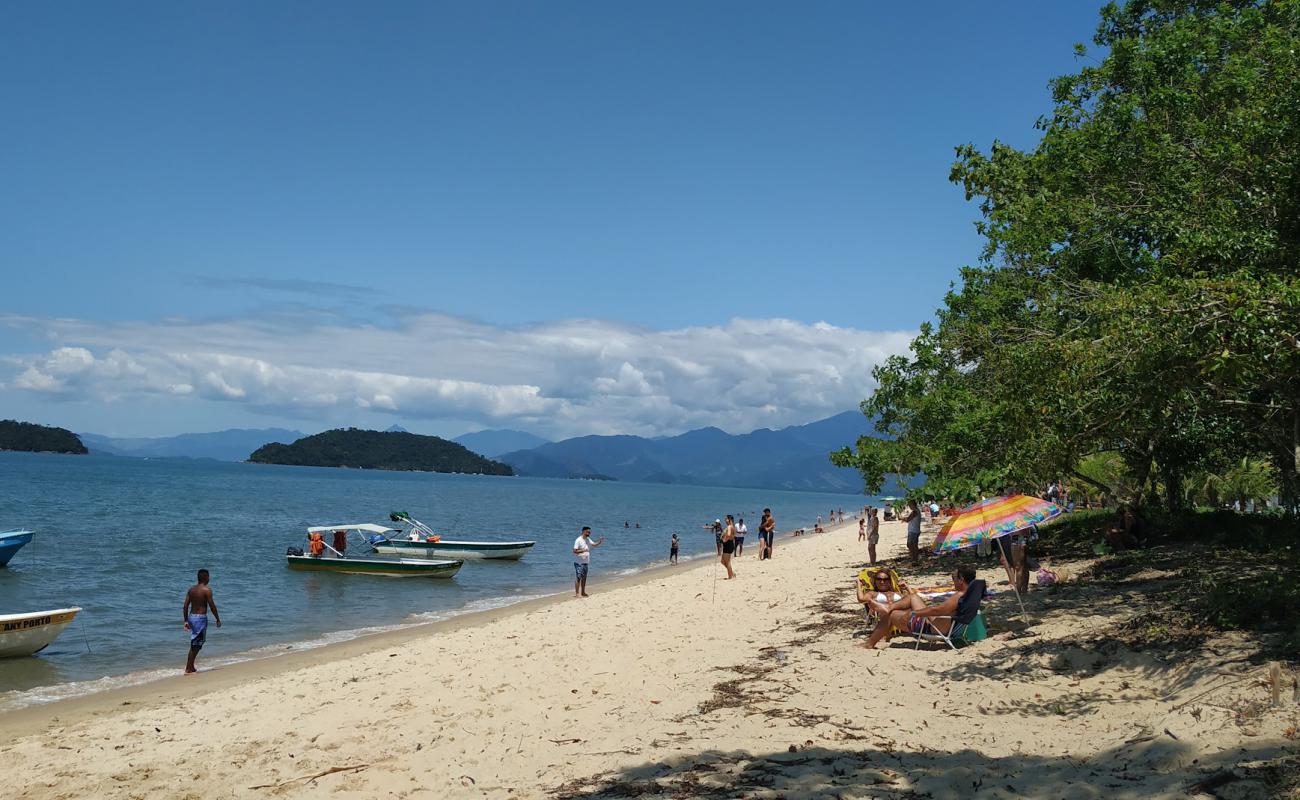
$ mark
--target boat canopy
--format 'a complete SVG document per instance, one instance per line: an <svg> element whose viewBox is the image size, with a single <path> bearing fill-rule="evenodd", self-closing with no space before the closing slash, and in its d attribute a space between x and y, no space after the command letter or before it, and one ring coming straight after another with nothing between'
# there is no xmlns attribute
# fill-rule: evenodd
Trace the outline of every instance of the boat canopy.
<svg viewBox="0 0 1300 800"><path fill-rule="evenodd" d="M369 533L386 534L399 532L397 529L375 524L367 523L359 524L342 524L336 525L314 526L307 528L308 533L323 533L342 530L351 531L357 531Z"/></svg>

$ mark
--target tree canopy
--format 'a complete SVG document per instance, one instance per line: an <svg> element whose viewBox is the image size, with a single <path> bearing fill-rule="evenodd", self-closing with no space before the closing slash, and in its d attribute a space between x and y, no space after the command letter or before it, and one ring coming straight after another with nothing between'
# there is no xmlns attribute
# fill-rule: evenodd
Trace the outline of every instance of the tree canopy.
<svg viewBox="0 0 1300 800"><path fill-rule="evenodd" d="M67 429L11 420L0 420L0 450L39 452L52 452L76 454L86 454L88 451L77 435Z"/></svg>
<svg viewBox="0 0 1300 800"><path fill-rule="evenodd" d="M1094 41L1100 61L1078 44L1077 55L1092 64L1051 82L1055 106L1036 123L1042 138L1026 152L995 141L988 151L960 145L950 176L979 207L984 247L978 264L964 268L932 324L923 325L907 356L893 357L874 371L879 387L861 406L886 439L865 438L832 456L835 463L860 467L869 490L878 491L886 472L926 473L938 487L976 491L1034 487L1069 473L1095 453L1114 453L1124 460L1139 494L1177 507L1188 501L1188 481L1253 457L1275 464L1286 502L1296 509L1300 440L1300 0L1205 2L1198 0L1135 0L1104 6Z"/></svg>

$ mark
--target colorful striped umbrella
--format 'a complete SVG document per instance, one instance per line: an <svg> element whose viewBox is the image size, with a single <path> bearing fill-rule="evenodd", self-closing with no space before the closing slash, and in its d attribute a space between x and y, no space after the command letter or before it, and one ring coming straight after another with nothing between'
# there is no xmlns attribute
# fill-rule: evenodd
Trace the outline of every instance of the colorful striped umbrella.
<svg viewBox="0 0 1300 800"><path fill-rule="evenodd" d="M1035 525L1041 524L1060 515L1063 510L1056 504L1025 495L1014 495L1009 497L997 497L977 502L960 512L946 523L935 540L934 552L941 553L977 546L983 541L1017 533Z"/></svg>

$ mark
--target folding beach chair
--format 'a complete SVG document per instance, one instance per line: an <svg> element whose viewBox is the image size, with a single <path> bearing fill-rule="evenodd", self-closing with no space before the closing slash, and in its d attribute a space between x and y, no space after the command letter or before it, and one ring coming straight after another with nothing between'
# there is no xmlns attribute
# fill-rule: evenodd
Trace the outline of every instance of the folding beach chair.
<svg viewBox="0 0 1300 800"><path fill-rule="evenodd" d="M979 607L987 589L987 584L981 580L977 580L970 586L968 597L974 604L974 611L969 623L957 623L955 616L947 615L925 618L926 623L919 634L908 630L907 633L915 637L917 641L916 646L919 650L921 642L943 642L953 650L957 650L957 643L968 643L980 640L987 637L987 630ZM936 619L950 619L949 631L944 633L930 621ZM958 614L970 614L970 608L963 610L959 603Z"/></svg>
<svg viewBox="0 0 1300 800"><path fill-rule="evenodd" d="M951 649L956 650L958 644L969 644L987 638L987 629L983 618L982 611L977 611L976 615L972 622L967 625L963 625L954 621L946 635L928 621L930 619L946 619L953 620L952 616L942 616L927 618L926 626L922 633L906 632L916 638L916 646L918 650L922 642L942 642L948 645Z"/></svg>

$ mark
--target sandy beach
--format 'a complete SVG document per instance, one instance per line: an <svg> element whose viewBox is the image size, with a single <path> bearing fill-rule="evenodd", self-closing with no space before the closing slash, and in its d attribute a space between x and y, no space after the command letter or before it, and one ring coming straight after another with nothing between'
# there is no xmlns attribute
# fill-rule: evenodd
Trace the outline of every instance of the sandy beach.
<svg viewBox="0 0 1300 800"><path fill-rule="evenodd" d="M18 711L0 717L6 736L0 753L11 767L6 796L27 798L186 797L787 797L1257 797L1270 766L1294 754L1296 705L1288 693L1282 708L1269 708L1266 673L1245 636L1224 635L1193 653L1171 647L1147 651L1111 633L1130 605L1138 627L1151 611L1124 594L1078 581L1029 594L1030 635L1016 636L1018 610L999 569L981 573L999 593L984 604L996 636L955 653L896 640L870 653L850 586L867 555L854 521L819 534L779 542L774 560L760 562L753 551L737 561L734 581L712 562L685 564L615 582L606 580L595 551L588 599L554 598L388 635ZM902 552L902 526L883 523L881 553ZM908 574L914 584L939 580L937 574Z"/></svg>

